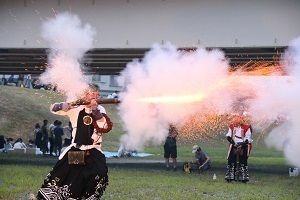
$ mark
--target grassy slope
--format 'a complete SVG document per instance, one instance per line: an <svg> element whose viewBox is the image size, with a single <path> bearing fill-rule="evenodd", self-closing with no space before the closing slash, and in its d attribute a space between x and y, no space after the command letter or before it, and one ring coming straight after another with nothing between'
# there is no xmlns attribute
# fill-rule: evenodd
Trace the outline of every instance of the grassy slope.
<svg viewBox="0 0 300 200"><path fill-rule="evenodd" d="M4 135L4 138L11 137L15 140L20 137L22 138L25 143L34 136L33 130L36 123L40 123L42 125L44 119L48 119L50 123L57 119L62 121L65 127L68 123L68 118L65 116L61 116L53 114L49 111L50 105L55 102L59 102L65 99L58 93L40 90L36 90L23 88L4 86L0 85L0 135ZM118 139L122 133L121 126L119 122L116 110L116 105L104 105L107 111L112 119L114 123L114 128L109 135L105 136L106 141L108 146L113 149L117 149L119 145Z"/></svg>

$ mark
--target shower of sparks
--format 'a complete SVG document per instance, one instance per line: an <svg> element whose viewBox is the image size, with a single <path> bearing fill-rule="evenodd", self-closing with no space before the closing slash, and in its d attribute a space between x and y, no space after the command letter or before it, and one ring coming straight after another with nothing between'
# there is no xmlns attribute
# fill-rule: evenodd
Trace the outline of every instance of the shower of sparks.
<svg viewBox="0 0 300 200"><path fill-rule="evenodd" d="M286 75L287 73L285 69L284 69L282 65L280 65L278 61L275 61L279 58L275 58L274 61L274 63L270 62L262 61L256 61L252 60L242 64L238 65L233 68L230 68L230 72L233 73L240 73L241 75L250 76L261 76L280 75Z"/></svg>
<svg viewBox="0 0 300 200"><path fill-rule="evenodd" d="M214 139L225 133L225 132L230 121L230 116L213 114L203 114L199 113L197 114L192 116L184 121L183 122L179 129L180 134L178 136L179 140L186 141L191 141L204 140L208 141L212 139Z"/></svg>
<svg viewBox="0 0 300 200"><path fill-rule="evenodd" d="M244 112L245 116L244 117L247 124L252 125L253 129L253 137L256 143L263 138L274 128L281 122L275 121L271 121L266 117L261 116L259 121L254 122L251 115L248 111L247 103L256 98L255 90L243 91L244 96L235 99L238 100L233 102L229 111L227 114L221 114L213 107L206 106L205 110L209 110L209 112L202 113L200 112L188 117L179 124L178 125L179 132L178 139L182 142L187 141L191 142L196 141L209 141L217 139L220 140L225 140L225 135L228 130L228 126L234 116L239 115ZM238 77L242 79L247 79L251 80L251 77L270 76L274 75L279 76L287 75L285 71L279 64L273 64L262 62L255 62L251 61L239 67L239 70L234 72L232 71L229 73L234 77ZM135 101L149 103L162 103L166 104L175 103L191 103L200 102L205 98L209 98L209 93L204 94L180 96L167 96L142 98ZM233 82L228 82L221 80L214 88L213 86L209 89L212 93L214 89L219 89L219 87L228 86L232 89L239 87ZM241 95L238 91L236 95Z"/></svg>

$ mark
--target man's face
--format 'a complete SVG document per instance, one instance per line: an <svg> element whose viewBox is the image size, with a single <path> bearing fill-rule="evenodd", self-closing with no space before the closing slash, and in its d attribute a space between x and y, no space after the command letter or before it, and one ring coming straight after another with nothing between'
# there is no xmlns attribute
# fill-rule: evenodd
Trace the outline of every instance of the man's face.
<svg viewBox="0 0 300 200"><path fill-rule="evenodd" d="M85 97L88 99L98 99L99 97L99 92L94 92L91 91L87 92Z"/></svg>
<svg viewBox="0 0 300 200"><path fill-rule="evenodd" d="M237 127L241 126L241 124L242 123L238 122L236 124Z"/></svg>

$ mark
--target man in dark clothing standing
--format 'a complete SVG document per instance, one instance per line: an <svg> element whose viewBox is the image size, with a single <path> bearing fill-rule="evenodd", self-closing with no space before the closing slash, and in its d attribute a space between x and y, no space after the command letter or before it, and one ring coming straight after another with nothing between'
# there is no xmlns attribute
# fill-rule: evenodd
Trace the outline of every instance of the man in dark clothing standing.
<svg viewBox="0 0 300 200"><path fill-rule="evenodd" d="M49 125L49 135L50 151L50 156L53 156L53 154L52 154L54 150L54 129L57 125L58 120L55 120L54 123Z"/></svg>
<svg viewBox="0 0 300 200"><path fill-rule="evenodd" d="M55 154L59 156L60 156L61 151L62 147L62 137L64 134L62 126L61 128L62 123L63 122L59 121L58 120L57 125L54 129L54 138L55 136L54 142L55 146L54 144Z"/></svg>
<svg viewBox="0 0 300 200"><path fill-rule="evenodd" d="M170 156L172 158L173 162L173 171L177 171L177 149L176 138L178 134L178 132L175 126L174 125L170 125L169 128L169 132L164 145L164 155L166 167L167 172L168 171L170 171L169 160Z"/></svg>
<svg viewBox="0 0 300 200"><path fill-rule="evenodd" d="M48 128L47 129L48 120L45 119L43 122L43 124L42 129L41 127L43 137L42 142L42 147L43 145L42 152L43 150L43 154L44 156L46 152L49 152L48 143L49 139Z"/></svg>

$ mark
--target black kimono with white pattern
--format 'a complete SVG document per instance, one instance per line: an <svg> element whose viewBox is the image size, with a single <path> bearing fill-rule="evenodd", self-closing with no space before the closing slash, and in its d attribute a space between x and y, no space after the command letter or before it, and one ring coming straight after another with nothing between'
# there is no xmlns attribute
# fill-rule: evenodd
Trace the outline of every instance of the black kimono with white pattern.
<svg viewBox="0 0 300 200"><path fill-rule="evenodd" d="M68 164L68 154L66 153L63 158L59 160L44 180L44 182L38 192L37 199L54 199L58 200L73 199L83 199L89 200L100 199L108 184L108 175L107 177L108 170L105 155L100 151L94 148L86 150L85 159L85 165L78 165ZM85 112L85 108L79 112L76 129L76 134L74 142L80 145L90 145L94 143L91 137L94 130L93 123L89 125L85 125L83 122L83 117L87 115L92 115ZM80 149L73 147L68 151L77 151Z"/></svg>

